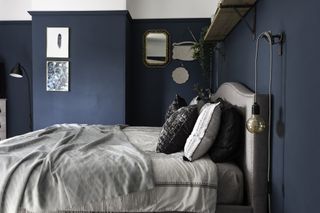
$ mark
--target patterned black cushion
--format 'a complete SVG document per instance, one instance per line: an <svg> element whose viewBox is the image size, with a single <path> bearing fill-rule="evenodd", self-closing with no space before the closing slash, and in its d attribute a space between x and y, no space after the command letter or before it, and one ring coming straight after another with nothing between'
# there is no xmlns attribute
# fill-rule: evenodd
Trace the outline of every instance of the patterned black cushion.
<svg viewBox="0 0 320 213"><path fill-rule="evenodd" d="M165 116L165 120L166 120L175 112L182 107L187 106L187 104L185 100L177 94L176 94L175 98L168 108L167 112Z"/></svg>
<svg viewBox="0 0 320 213"><path fill-rule="evenodd" d="M236 158L241 147L243 141L244 127L244 121L242 116L238 110L229 103L224 101L220 99L219 101L222 103L221 108L222 112L221 117L220 128L216 139L213 145L209 150L209 154L211 158L214 162L224 162L232 160Z"/></svg>
<svg viewBox="0 0 320 213"><path fill-rule="evenodd" d="M157 146L156 151L168 154L178 152L183 150L186 140L192 131L193 128L198 116L198 111L196 105L190 105L192 106L183 107L178 110L171 115L166 121L162 128Z"/></svg>

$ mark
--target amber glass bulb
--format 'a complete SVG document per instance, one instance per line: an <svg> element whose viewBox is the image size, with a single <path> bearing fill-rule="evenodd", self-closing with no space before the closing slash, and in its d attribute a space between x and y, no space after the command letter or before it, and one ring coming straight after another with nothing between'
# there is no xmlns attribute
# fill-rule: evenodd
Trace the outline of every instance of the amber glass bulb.
<svg viewBox="0 0 320 213"><path fill-rule="evenodd" d="M255 102L252 106L252 116L248 119L246 123L246 127L248 131L254 134L258 133L263 132L266 127L266 124L264 120L260 114L260 108L258 104L256 103Z"/></svg>

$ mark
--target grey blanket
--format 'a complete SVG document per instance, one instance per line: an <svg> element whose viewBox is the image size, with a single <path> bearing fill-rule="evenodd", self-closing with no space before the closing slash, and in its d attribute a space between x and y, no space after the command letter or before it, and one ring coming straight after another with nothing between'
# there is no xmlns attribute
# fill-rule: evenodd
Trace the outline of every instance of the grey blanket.
<svg viewBox="0 0 320 213"><path fill-rule="evenodd" d="M9 139L0 144L0 213L16 212L21 208L33 212L52 212L62 210L72 210L105 211L105 202L110 198L125 195L129 193L150 189L154 187L151 161L147 156L132 145L119 126L73 125L56 125L49 128Z"/></svg>

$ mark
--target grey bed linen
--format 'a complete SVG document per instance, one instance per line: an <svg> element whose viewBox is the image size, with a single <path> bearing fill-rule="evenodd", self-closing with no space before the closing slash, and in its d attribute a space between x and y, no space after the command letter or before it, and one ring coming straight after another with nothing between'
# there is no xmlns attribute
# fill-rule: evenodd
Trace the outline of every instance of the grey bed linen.
<svg viewBox="0 0 320 213"><path fill-rule="evenodd" d="M136 192L148 190L154 187L152 163L149 157L131 144L119 126L75 125L57 125L41 130L6 140L0 144L0 213L16 213L20 207L31 212L52 212L58 210L81 211L108 211L106 203L110 200Z"/></svg>
<svg viewBox="0 0 320 213"><path fill-rule="evenodd" d="M182 160L182 152L169 155L154 152L155 148L154 144L158 138L160 129L149 127L128 127L123 130L131 142L138 147L143 148L146 154L151 158L154 176L154 181L155 187L149 190L135 192L108 200L106 204L109 210L100 212L186 212L211 213L215 213L217 194L217 169L215 164L210 160L208 156L193 162L186 162ZM99 212L97 211L89 211L85 210L73 211L65 210L58 213L74 213ZM22 209L18 213L34 213Z"/></svg>
<svg viewBox="0 0 320 213"><path fill-rule="evenodd" d="M155 179L155 183L167 181L171 177L166 177L167 174L170 173L169 169L174 168L182 168L184 171L184 176L191 176L195 169L191 168L183 168L183 165L186 163L178 160L174 161L170 161L171 167L164 168L160 168L157 166L162 164L163 159L168 158L168 156L160 153L155 153L156 146L161 129L160 127L128 127L123 130L127 135L132 143L133 143L142 150L150 154L152 161L154 172ZM231 163L216 163L218 174L217 204L223 204L225 205L230 204L235 205L243 203L244 189L244 185L243 174L239 167ZM202 159L204 162L195 162L201 165L204 164L208 167L212 166L206 162L208 155ZM183 153L171 154L171 158L175 157L182 158ZM184 180L182 176L180 176L180 181ZM198 169L202 168L199 165Z"/></svg>
<svg viewBox="0 0 320 213"><path fill-rule="evenodd" d="M229 205L239 205L243 204L244 196L244 183L243 174L239 167L231 163L216 163L218 171L218 193L217 202L218 204Z"/></svg>

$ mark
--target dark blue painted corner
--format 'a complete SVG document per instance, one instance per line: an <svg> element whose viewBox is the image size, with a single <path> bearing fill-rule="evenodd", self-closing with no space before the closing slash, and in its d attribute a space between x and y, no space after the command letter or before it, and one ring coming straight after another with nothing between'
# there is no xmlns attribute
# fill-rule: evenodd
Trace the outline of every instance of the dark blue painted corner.
<svg viewBox="0 0 320 213"><path fill-rule="evenodd" d="M32 32L31 21L0 21L0 63L4 63L0 69L1 75L0 84L5 84L5 90L4 97L7 98L7 136L9 137L25 133L29 131L29 103L27 90L28 86L26 78L19 79L10 77L9 75L10 71L18 62L22 64L30 76L32 76L32 45L31 40Z"/></svg>
<svg viewBox="0 0 320 213"><path fill-rule="evenodd" d="M57 123L77 123L100 124L112 124L125 123L126 73L126 31L128 18L127 13L101 12L98 15L94 12L82 14L74 14L55 12L33 14L32 34L33 48L33 94L34 128L39 129ZM51 59L46 58L46 27L63 26L69 27L70 31L70 57L66 59L70 63L69 80L69 92L46 92L46 61Z"/></svg>
<svg viewBox="0 0 320 213"><path fill-rule="evenodd" d="M186 41L194 41L188 29L191 29L196 37L198 38L203 27L209 25L209 19L171 19L167 20L134 20L133 24L132 43L132 50L133 66L132 73L130 76L130 85L133 94L129 100L130 117L129 124L136 125L163 126L164 116L168 106L172 101L176 93L185 98L188 103L196 94L192 87L197 83L204 87L208 87L208 83L202 75L200 66L198 61L187 62L176 60L172 60L165 67L159 68L149 68L144 65L143 60L143 35L146 30L155 29L163 29L169 32L170 42L170 57L171 59L172 43ZM184 66L189 71L190 79L184 84L180 85L175 83L172 78L172 71L180 66Z"/></svg>
<svg viewBox="0 0 320 213"><path fill-rule="evenodd" d="M320 189L320 171L318 167L320 145L319 141L320 135L319 126L320 112L319 85L320 73L318 68L319 54L319 41L318 37L320 30L318 26L320 2L315 1L303 4L298 1L283 0L285 1L269 0L271 1L257 1L257 33L270 30L274 33L286 32L286 39L283 56L277 56L278 47L274 45L273 50L274 55L272 92L273 96L272 115L272 213L300 213L319 212L318 204ZM219 83L230 81L238 81L254 89L254 66L255 44L248 29L242 21L225 40L222 50L224 57L216 53L216 68L219 72ZM268 93L268 85L269 53L267 43L262 40L258 61L258 93Z"/></svg>
<svg viewBox="0 0 320 213"><path fill-rule="evenodd" d="M123 123L128 123L132 125L143 125L162 126L163 118L168 106L176 93L180 94L188 101L197 94L193 91L194 84L198 83L204 87L209 86L201 74L200 67L197 61L191 62L172 61L164 68L146 68L142 61L143 49L142 45L143 33L150 29L166 29L170 35L170 52L172 42L190 41L194 40L188 31L189 27L198 38L201 28L209 24L209 19L132 20L127 11L67 12L55 12L39 11L31 13L34 21L30 22L4 22L0 25L1 35L1 58L4 63L6 75L8 106L10 110L8 114L8 135L12 136L23 133L28 131L28 102L26 92L27 85L25 79L13 79L8 77L9 70L16 62L20 62L26 69L32 78L33 102L33 119L34 129L42 128L56 123L100 123L104 124ZM65 26L70 28L70 58L56 60L69 60L70 66L69 82L70 92L46 92L46 61L55 59L46 59L46 28L52 26ZM174 82L171 75L173 70L182 65L189 71L190 78L186 84L179 85Z"/></svg>

